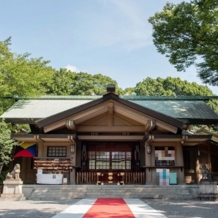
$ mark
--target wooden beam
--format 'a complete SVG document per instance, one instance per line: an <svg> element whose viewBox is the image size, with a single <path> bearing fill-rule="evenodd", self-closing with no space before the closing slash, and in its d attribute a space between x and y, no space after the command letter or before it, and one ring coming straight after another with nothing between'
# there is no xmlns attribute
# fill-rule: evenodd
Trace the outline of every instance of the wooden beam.
<svg viewBox="0 0 218 218"><path fill-rule="evenodd" d="M85 125L91 125L89 126L94 125L96 125L103 121L107 119L106 115L107 116L107 113L105 113L105 115L101 114L100 116L94 117L88 120L88 122L85 121L85 123L84 121ZM80 124L83 125L83 124L84 123Z"/></svg>
<svg viewBox="0 0 218 218"><path fill-rule="evenodd" d="M103 105L100 107L96 107L92 109L87 110L71 117L61 120L44 127L43 129L45 133L49 132L55 129L57 129L66 125L66 121L69 120L73 120L75 125L88 119L90 119L90 118L106 112L108 111L108 109L107 105Z"/></svg>
<svg viewBox="0 0 218 218"><path fill-rule="evenodd" d="M165 123L161 121L156 120L156 126L158 126L171 132L176 134L178 132L178 128L167 123Z"/></svg>
<svg viewBox="0 0 218 218"><path fill-rule="evenodd" d="M131 111L127 109L127 110L118 106L115 106L114 109L115 112L119 114L123 115L130 118L131 119L135 120L140 123L144 125L146 125L147 121L147 119L145 119L145 117L139 114L134 112L135 111Z"/></svg>
<svg viewBox="0 0 218 218"><path fill-rule="evenodd" d="M37 135L35 136L38 142L43 143L44 141L38 136L40 135Z"/></svg>
<svg viewBox="0 0 218 218"><path fill-rule="evenodd" d="M106 126L77 126L77 132L143 132L144 134L144 126L112 126L114 127Z"/></svg>
<svg viewBox="0 0 218 218"><path fill-rule="evenodd" d="M70 142L72 141L68 138L46 138L48 137L45 138L41 137L40 139L44 142Z"/></svg>
<svg viewBox="0 0 218 218"><path fill-rule="evenodd" d="M76 125L72 119L70 119L66 121L66 127L70 130L76 130Z"/></svg>
<svg viewBox="0 0 218 218"><path fill-rule="evenodd" d="M155 128L156 122L152 120L148 120L145 126L145 132L148 133L150 132Z"/></svg>
<svg viewBox="0 0 218 218"><path fill-rule="evenodd" d="M121 136L113 135L115 136L111 135L112 136L104 135L106 136L100 135L102 136L96 135L82 135L77 137L79 138L77 139L82 140L92 140L96 141L100 140L101 142L101 140L112 141L139 141L143 140L144 135L126 136Z"/></svg>
<svg viewBox="0 0 218 218"><path fill-rule="evenodd" d="M194 142L196 143L192 142L184 142L183 146L195 146L199 144L199 142Z"/></svg>
<svg viewBox="0 0 218 218"><path fill-rule="evenodd" d="M153 138L152 141L152 143L156 142L154 143L159 143L174 142L180 142L181 141L181 137L180 139L178 138Z"/></svg>
<svg viewBox="0 0 218 218"><path fill-rule="evenodd" d="M114 118L118 120L122 123L127 126L132 126L133 124L125 120L118 116L114 115Z"/></svg>
<svg viewBox="0 0 218 218"><path fill-rule="evenodd" d="M81 113L77 115L75 115L72 117L75 123L78 124L84 121L96 116L104 113L108 111L108 107L104 105L103 105L101 106L100 106L96 108L87 110L82 113Z"/></svg>
<svg viewBox="0 0 218 218"><path fill-rule="evenodd" d="M144 145L147 145L151 143L154 137L155 136L150 135L149 136L145 142Z"/></svg>
<svg viewBox="0 0 218 218"><path fill-rule="evenodd" d="M61 120L55 123L50 124L50 125L44 127L43 129L45 133L49 132L55 129L57 129L61 127L64 127L66 124L66 119L62 120Z"/></svg>
<svg viewBox="0 0 218 218"><path fill-rule="evenodd" d="M123 107L117 104L114 107L114 111L132 119L137 121L138 122L143 124L146 125L148 120L154 120L154 118L146 115L140 112L134 110L130 110L128 107L124 106ZM159 120L155 120L157 126L163 127L163 128L168 130L173 133L177 133L178 129L178 128L167 123L163 122Z"/></svg>
<svg viewBox="0 0 218 218"><path fill-rule="evenodd" d="M19 142L38 142L37 138L34 136L34 138L20 137L15 137L17 136L14 137L12 138Z"/></svg>

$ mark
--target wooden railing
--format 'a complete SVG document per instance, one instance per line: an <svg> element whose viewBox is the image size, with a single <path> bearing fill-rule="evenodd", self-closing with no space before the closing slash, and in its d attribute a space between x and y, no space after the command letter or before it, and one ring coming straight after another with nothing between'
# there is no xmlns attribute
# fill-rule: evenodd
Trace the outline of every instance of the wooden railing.
<svg viewBox="0 0 218 218"><path fill-rule="evenodd" d="M145 173L143 172L125 172L127 173L123 173L122 177L122 181L120 181L121 183L126 184L145 184ZM76 180L77 184L97 184L98 180L98 177L96 172L77 172Z"/></svg>
<svg viewBox="0 0 218 218"><path fill-rule="evenodd" d="M145 173L143 172L126 172L124 175L124 183L127 184L145 184Z"/></svg>
<svg viewBox="0 0 218 218"><path fill-rule="evenodd" d="M77 184L97 184L97 173L95 172L78 172L77 175Z"/></svg>

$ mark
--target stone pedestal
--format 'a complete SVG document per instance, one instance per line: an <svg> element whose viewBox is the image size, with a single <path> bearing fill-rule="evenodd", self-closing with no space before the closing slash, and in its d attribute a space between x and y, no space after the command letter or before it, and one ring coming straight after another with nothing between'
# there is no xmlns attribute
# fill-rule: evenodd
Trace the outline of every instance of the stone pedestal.
<svg viewBox="0 0 218 218"><path fill-rule="evenodd" d="M199 190L198 195L200 199L216 200L218 196L217 187L217 181L202 180L199 184Z"/></svg>
<svg viewBox="0 0 218 218"><path fill-rule="evenodd" d="M23 182L20 180L10 179L3 181L3 193L1 195L1 200L7 199L18 200L23 200L25 199L23 194L22 192L22 188Z"/></svg>

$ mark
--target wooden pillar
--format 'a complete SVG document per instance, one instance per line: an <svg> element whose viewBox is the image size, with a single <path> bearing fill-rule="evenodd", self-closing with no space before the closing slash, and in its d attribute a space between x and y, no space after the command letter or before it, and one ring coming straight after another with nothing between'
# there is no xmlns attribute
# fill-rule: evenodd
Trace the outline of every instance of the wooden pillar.
<svg viewBox="0 0 218 218"><path fill-rule="evenodd" d="M200 181L202 177L201 173L199 172L201 172L200 167L201 169L200 162L200 156L198 154L199 148L197 145L195 148L196 162L196 183L198 184Z"/></svg>
<svg viewBox="0 0 218 218"><path fill-rule="evenodd" d="M43 157L44 155L44 149L43 151L44 147L43 144L40 142L37 143L38 147L38 157Z"/></svg>
<svg viewBox="0 0 218 218"><path fill-rule="evenodd" d="M210 145L207 144L208 158L209 167L209 171L212 172L212 167L211 158Z"/></svg>
<svg viewBox="0 0 218 218"><path fill-rule="evenodd" d="M183 156L183 148L181 143L179 142L175 148L176 149L175 152L175 162L176 166L185 166L184 165ZM185 184L184 171L184 167L183 168L182 172L179 168L178 173L178 184Z"/></svg>
<svg viewBox="0 0 218 218"><path fill-rule="evenodd" d="M42 148L42 153L43 151L42 156L43 157L47 157L47 145L44 145L43 143Z"/></svg>
<svg viewBox="0 0 218 218"><path fill-rule="evenodd" d="M147 153L147 145L146 143L144 144L145 148L145 160L146 166L152 166L152 156L153 150L152 148L152 153L150 154ZM146 184L148 185L152 184L152 172L151 168L149 172L149 168L145 168L145 172L146 176L145 174L146 180Z"/></svg>
<svg viewBox="0 0 218 218"><path fill-rule="evenodd" d="M76 170L74 167L70 173L70 178L68 179L70 179L69 183L71 184L75 184L76 182ZM75 145L74 152L75 153L71 154L71 158L74 158L72 160L72 164L75 168L76 164L76 157L77 149L77 145L75 142L74 147Z"/></svg>

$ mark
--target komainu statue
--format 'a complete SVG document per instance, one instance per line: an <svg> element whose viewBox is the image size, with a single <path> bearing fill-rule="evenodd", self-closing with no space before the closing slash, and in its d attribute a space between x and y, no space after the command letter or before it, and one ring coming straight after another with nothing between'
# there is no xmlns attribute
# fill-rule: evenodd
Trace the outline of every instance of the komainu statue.
<svg viewBox="0 0 218 218"><path fill-rule="evenodd" d="M201 168L200 168L202 175L202 177L201 181L210 180L211 180L211 174L208 169L207 170L206 164L202 163L204 164L201 164Z"/></svg>
<svg viewBox="0 0 218 218"><path fill-rule="evenodd" d="M10 179L19 180L20 180L19 173L20 175L20 165L18 164L17 163L14 167L13 171L12 172L7 174L6 179L6 180L8 179L12 180Z"/></svg>

